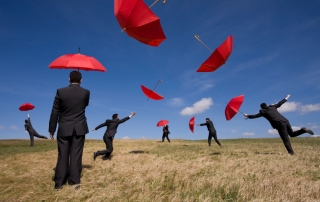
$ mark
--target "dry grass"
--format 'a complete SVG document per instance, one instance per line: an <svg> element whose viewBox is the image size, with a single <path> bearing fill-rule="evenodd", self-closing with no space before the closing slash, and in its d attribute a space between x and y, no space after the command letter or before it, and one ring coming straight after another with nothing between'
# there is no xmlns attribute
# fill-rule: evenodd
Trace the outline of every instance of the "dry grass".
<svg viewBox="0 0 320 202"><path fill-rule="evenodd" d="M291 201L320 201L320 138L294 138L290 140L296 153L295 157L288 155L280 139L255 139L221 140L223 147L219 148L213 141L213 146L208 147L206 141L197 141L175 140L163 143L155 140L114 140L114 152L111 160L103 161L99 156L94 163L92 156L94 151L104 149L104 141L92 140L86 140L83 161L82 183L81 188L77 190L67 185L58 191L53 189L54 183L52 179L57 157L56 143L48 140L36 140L34 148L29 148L28 140L10 141L0 141L0 201L150 201Z"/></svg>

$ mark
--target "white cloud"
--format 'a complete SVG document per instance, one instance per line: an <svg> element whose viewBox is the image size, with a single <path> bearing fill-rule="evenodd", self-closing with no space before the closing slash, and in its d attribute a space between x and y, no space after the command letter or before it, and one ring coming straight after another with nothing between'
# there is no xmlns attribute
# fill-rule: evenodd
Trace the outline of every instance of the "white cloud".
<svg viewBox="0 0 320 202"><path fill-rule="evenodd" d="M251 132L244 132L243 135L246 136L252 136L256 134L252 132Z"/></svg>
<svg viewBox="0 0 320 202"><path fill-rule="evenodd" d="M310 112L315 111L320 111L320 103L316 104L312 104L306 105L301 106L301 109L300 109L302 113Z"/></svg>
<svg viewBox="0 0 320 202"><path fill-rule="evenodd" d="M179 107L183 105L184 105L184 100L181 98L174 98L170 100L169 103L171 106Z"/></svg>
<svg viewBox="0 0 320 202"><path fill-rule="evenodd" d="M293 126L292 127L293 132L294 131L302 129L300 128L302 127Z"/></svg>
<svg viewBox="0 0 320 202"><path fill-rule="evenodd" d="M18 126L12 125L9 127L14 130L17 130L19 128L17 127Z"/></svg>
<svg viewBox="0 0 320 202"><path fill-rule="evenodd" d="M4 129L4 126L0 125L0 129Z"/></svg>
<svg viewBox="0 0 320 202"><path fill-rule="evenodd" d="M236 133L236 130L231 130L232 133Z"/></svg>
<svg viewBox="0 0 320 202"><path fill-rule="evenodd" d="M274 135L278 134L278 131L275 129L270 129L269 128L268 133Z"/></svg>
<svg viewBox="0 0 320 202"><path fill-rule="evenodd" d="M183 109L180 113L182 115L191 115L201 113L210 108L211 105L213 105L213 102L211 98L210 97L208 98L203 98L195 103L194 103L192 107L187 107Z"/></svg>
<svg viewBox="0 0 320 202"><path fill-rule="evenodd" d="M121 139L132 139L128 136L125 136Z"/></svg>
<svg viewBox="0 0 320 202"><path fill-rule="evenodd" d="M309 128L314 129L316 129L320 127L318 125L314 125Z"/></svg>
<svg viewBox="0 0 320 202"><path fill-rule="evenodd" d="M298 110L298 108L301 104L298 102L288 102L284 103L280 108L279 106L278 110L280 113L290 112Z"/></svg>

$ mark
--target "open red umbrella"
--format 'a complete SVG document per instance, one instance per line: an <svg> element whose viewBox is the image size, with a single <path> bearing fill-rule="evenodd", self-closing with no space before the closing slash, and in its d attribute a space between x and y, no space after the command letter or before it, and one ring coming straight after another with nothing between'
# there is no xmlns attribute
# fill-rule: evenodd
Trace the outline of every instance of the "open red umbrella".
<svg viewBox="0 0 320 202"><path fill-rule="evenodd" d="M238 111L241 112L243 114L241 111L239 111L240 107L242 104L244 99L244 95L240 95L240 96L235 97L230 100L225 109L225 112L226 120L230 120L236 115Z"/></svg>
<svg viewBox="0 0 320 202"><path fill-rule="evenodd" d="M160 120L157 124L158 127L167 125L169 122L168 120Z"/></svg>
<svg viewBox="0 0 320 202"><path fill-rule="evenodd" d="M35 106L30 103L25 103L23 104L19 107L20 112L21 111L27 111L31 110L35 108Z"/></svg>
<svg viewBox="0 0 320 202"><path fill-rule="evenodd" d="M147 5L141 0L114 0L114 13L117 20L121 28L130 36L143 43L148 45L157 47L160 43L166 39L166 37L163 31L161 26L159 17L157 17Z"/></svg>
<svg viewBox="0 0 320 202"><path fill-rule="evenodd" d="M156 93L152 90L148 88L144 87L146 86L141 85L141 88L144 94L149 98L155 100L159 100L164 99L164 97Z"/></svg>
<svg viewBox="0 0 320 202"><path fill-rule="evenodd" d="M66 54L59 57L52 62L49 66L50 69L73 69L89 71L98 71L103 72L107 71L105 67L97 60L93 57L78 53L76 54ZM80 53L80 48L79 51Z"/></svg>
<svg viewBox="0 0 320 202"><path fill-rule="evenodd" d="M193 134L194 132L194 118L196 117L192 117L189 122L189 127L192 132Z"/></svg>
<svg viewBox="0 0 320 202"><path fill-rule="evenodd" d="M225 64L230 55L232 51L233 45L233 36L229 36L210 56L209 57L198 69L197 72L212 72L214 71L224 64ZM203 43L199 38L198 34L197 36L196 34L195 37L202 43Z"/></svg>

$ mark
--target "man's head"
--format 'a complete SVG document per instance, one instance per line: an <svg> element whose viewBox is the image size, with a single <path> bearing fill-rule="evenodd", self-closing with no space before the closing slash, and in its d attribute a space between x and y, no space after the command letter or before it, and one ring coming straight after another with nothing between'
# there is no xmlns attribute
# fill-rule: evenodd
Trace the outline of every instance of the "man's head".
<svg viewBox="0 0 320 202"><path fill-rule="evenodd" d="M71 73L70 71L69 79L70 83L78 83L80 84L82 80L82 76L80 72L78 71L72 71Z"/></svg>
<svg viewBox="0 0 320 202"><path fill-rule="evenodd" d="M210 121L210 119L208 118L206 118L206 122Z"/></svg>
<svg viewBox="0 0 320 202"><path fill-rule="evenodd" d="M114 119L118 118L118 114L113 114L112 117L112 119Z"/></svg>
<svg viewBox="0 0 320 202"><path fill-rule="evenodd" d="M267 104L265 103L261 103L260 105L261 109L266 109L267 108Z"/></svg>
<svg viewBox="0 0 320 202"><path fill-rule="evenodd" d="M26 118L25 121L25 123L28 123L29 122Z"/></svg>

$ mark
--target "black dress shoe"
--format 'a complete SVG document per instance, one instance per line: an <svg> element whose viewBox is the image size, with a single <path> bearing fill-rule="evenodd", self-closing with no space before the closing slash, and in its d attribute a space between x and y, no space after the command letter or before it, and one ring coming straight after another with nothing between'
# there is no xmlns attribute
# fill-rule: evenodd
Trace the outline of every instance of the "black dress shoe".
<svg viewBox="0 0 320 202"><path fill-rule="evenodd" d="M62 189L62 186L55 185L54 188L56 190Z"/></svg>
<svg viewBox="0 0 320 202"><path fill-rule="evenodd" d="M313 131L311 131L311 130L304 127L301 129L308 133L312 135L314 135Z"/></svg>
<svg viewBox="0 0 320 202"><path fill-rule="evenodd" d="M105 156L101 159L106 160L110 160L110 157L109 156Z"/></svg>
<svg viewBox="0 0 320 202"><path fill-rule="evenodd" d="M97 156L98 156L96 151L95 153L94 151L93 156L94 162Z"/></svg>

